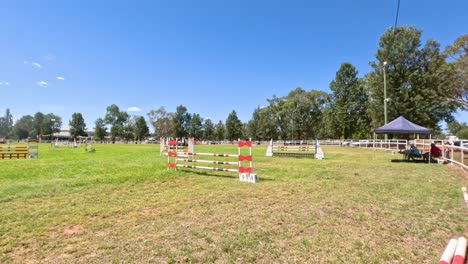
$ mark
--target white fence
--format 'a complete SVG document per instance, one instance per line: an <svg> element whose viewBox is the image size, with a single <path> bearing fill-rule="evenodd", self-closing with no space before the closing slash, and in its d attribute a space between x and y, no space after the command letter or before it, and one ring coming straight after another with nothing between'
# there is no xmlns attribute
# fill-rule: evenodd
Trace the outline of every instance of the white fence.
<svg viewBox="0 0 468 264"><path fill-rule="evenodd" d="M414 140L414 143L418 149L422 152L428 152L430 149L430 144L433 143L442 150L443 155L443 159L461 166L465 169L468 169L468 147L464 146L458 146L447 144L446 145L444 140Z"/></svg>

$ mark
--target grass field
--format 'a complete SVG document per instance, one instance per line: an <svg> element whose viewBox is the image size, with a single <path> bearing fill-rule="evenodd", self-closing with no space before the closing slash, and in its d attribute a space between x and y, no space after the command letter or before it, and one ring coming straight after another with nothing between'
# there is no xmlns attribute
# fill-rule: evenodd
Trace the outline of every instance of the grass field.
<svg viewBox="0 0 468 264"><path fill-rule="evenodd" d="M335 147L324 148L326 159L321 160L275 157L264 157L266 147L255 147L254 152L254 168L261 181L257 184L239 182L235 174L185 170L167 171L165 158L159 156L159 145L96 145L97 153L85 153L83 149L54 149L45 144L40 146L40 158L31 160L0 160L0 262L27 263L75 263L149 262L236 263L436 263L449 238L468 234L468 211L464 206L460 187L468 184L466 176L455 174L442 165L396 163L389 161L397 157L385 152ZM196 151L217 152L236 152L235 146L195 146Z"/></svg>

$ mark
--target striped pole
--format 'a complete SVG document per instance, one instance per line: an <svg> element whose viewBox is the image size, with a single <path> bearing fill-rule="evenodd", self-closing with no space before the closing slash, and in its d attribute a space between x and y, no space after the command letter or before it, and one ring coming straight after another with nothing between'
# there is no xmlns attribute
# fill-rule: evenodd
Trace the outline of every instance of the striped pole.
<svg viewBox="0 0 468 264"><path fill-rule="evenodd" d="M252 152L252 148L250 144L249 151L249 157L248 155L247 160L251 161L250 162L250 167L253 171L253 167ZM249 142L251 143L251 138L249 138Z"/></svg>
<svg viewBox="0 0 468 264"><path fill-rule="evenodd" d="M467 240L465 237L461 237L458 239L457 246L455 251L455 255L453 259L452 264L464 264L465 262L467 246Z"/></svg>
<svg viewBox="0 0 468 264"><path fill-rule="evenodd" d="M216 171L229 172L240 172L236 169L220 168L215 167L201 166L197 166L181 164L176 164L176 167L190 168L193 169L200 169Z"/></svg>
<svg viewBox="0 0 468 264"><path fill-rule="evenodd" d="M451 264L454 256L457 245L457 240L455 239L451 239L448 244L443 253L438 263L439 264Z"/></svg>
<svg viewBox="0 0 468 264"><path fill-rule="evenodd" d="M465 205L468 207L468 192L466 187L462 187L462 190L464 198Z"/></svg>
<svg viewBox="0 0 468 264"><path fill-rule="evenodd" d="M238 165L238 162L230 161L220 161L208 160L204 160L186 159L176 159L179 161L185 162L202 163L208 163L222 165Z"/></svg>
<svg viewBox="0 0 468 264"><path fill-rule="evenodd" d="M239 155L233 154L214 153L201 153L181 152L177 152L178 156L182 157L193 156L204 156L221 157L239 157Z"/></svg>

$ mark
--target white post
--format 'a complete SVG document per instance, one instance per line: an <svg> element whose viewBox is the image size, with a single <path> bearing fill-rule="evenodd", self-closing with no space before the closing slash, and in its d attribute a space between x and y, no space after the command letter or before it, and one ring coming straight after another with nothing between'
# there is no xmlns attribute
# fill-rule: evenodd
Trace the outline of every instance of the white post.
<svg viewBox="0 0 468 264"><path fill-rule="evenodd" d="M429 149L429 156L428 154L429 160L429 165L431 162L431 146ZM432 134L430 134L430 144L432 141ZM424 141L423 139L423 143L424 145Z"/></svg>
<svg viewBox="0 0 468 264"><path fill-rule="evenodd" d="M266 156L270 157L273 156L273 140L271 139L268 147L266 152Z"/></svg>
<svg viewBox="0 0 468 264"><path fill-rule="evenodd" d="M194 153L194 142L195 142L193 137L191 138L189 138L188 141L188 152L193 153Z"/></svg>
<svg viewBox="0 0 468 264"><path fill-rule="evenodd" d="M465 165L464 164L464 148L462 143L460 144L461 158L461 164Z"/></svg>
<svg viewBox="0 0 468 264"><path fill-rule="evenodd" d="M162 136L160 139L160 153L161 157L164 151L165 145L165 140Z"/></svg>

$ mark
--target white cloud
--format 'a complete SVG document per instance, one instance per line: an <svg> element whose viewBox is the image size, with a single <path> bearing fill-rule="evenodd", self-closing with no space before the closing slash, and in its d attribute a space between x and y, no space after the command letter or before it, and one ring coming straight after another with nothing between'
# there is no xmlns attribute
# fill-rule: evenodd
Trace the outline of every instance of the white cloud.
<svg viewBox="0 0 468 264"><path fill-rule="evenodd" d="M5 86L10 86L10 82L4 81L0 81L0 86L4 85Z"/></svg>
<svg viewBox="0 0 468 264"><path fill-rule="evenodd" d="M42 65L36 62L33 62L30 64L40 69L42 68Z"/></svg>
<svg viewBox="0 0 468 264"><path fill-rule="evenodd" d="M64 81L65 79L65 77L61 76L57 76L56 79L59 80Z"/></svg>
<svg viewBox="0 0 468 264"><path fill-rule="evenodd" d="M39 69L42 69L43 66L37 62L32 62L24 61L24 64L27 64L35 67Z"/></svg>
<svg viewBox="0 0 468 264"><path fill-rule="evenodd" d="M38 81L36 84L41 87L45 88L48 87L49 84L47 82L43 81Z"/></svg>
<svg viewBox="0 0 468 264"><path fill-rule="evenodd" d="M143 110L138 107L134 106L133 107L129 107L127 110L127 112L139 112Z"/></svg>

